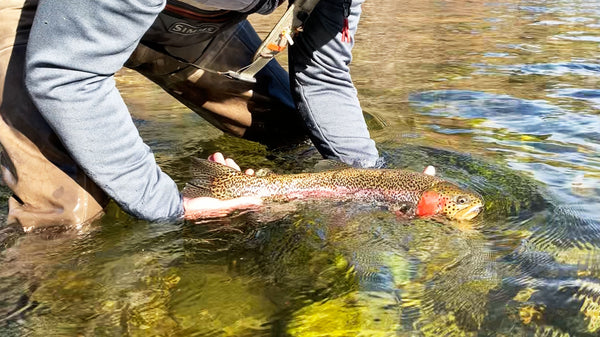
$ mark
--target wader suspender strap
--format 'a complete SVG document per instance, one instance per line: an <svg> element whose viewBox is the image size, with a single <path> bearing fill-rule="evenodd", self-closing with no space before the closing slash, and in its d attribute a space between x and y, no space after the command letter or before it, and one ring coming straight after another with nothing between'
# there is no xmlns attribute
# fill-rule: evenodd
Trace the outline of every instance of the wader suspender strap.
<svg viewBox="0 0 600 337"><path fill-rule="evenodd" d="M224 72L206 69L178 57L172 55L163 48L157 46L151 47L173 57L183 63L202 70L208 72L226 76L232 79L240 80L251 83L256 83L255 74L257 73L280 52L284 50L288 44L293 45L292 39L298 32L302 31L302 27L319 0L290 0L290 6L259 47L254 56L251 64L236 71L231 70ZM165 11L181 16L193 19L201 19L206 21L207 17L205 13L200 14L196 14L194 10L188 9L189 5L175 0L171 0L166 6ZM230 11L221 11L216 15L209 12L209 21L221 21L233 12ZM350 0L344 0L344 3L352 1Z"/></svg>
<svg viewBox="0 0 600 337"><path fill-rule="evenodd" d="M256 83L255 75L271 60L280 52L284 50L288 44L292 45L294 36L301 31L304 23L307 19L319 0L295 0L290 6L262 43L255 54L251 64L236 71L229 71L224 74L228 77L252 83Z"/></svg>

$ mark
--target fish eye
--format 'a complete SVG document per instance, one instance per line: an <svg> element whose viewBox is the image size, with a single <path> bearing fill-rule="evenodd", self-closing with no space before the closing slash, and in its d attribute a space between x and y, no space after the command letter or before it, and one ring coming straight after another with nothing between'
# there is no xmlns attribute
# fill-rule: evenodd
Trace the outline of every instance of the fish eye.
<svg viewBox="0 0 600 337"><path fill-rule="evenodd" d="M464 196L460 196L456 199L456 203L460 205L464 204L468 202L468 198Z"/></svg>

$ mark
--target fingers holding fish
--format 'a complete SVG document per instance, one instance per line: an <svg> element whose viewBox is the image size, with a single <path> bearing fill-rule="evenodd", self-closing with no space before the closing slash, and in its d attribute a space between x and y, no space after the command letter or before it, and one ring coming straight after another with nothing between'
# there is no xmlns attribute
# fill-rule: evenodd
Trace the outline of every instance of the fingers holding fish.
<svg viewBox="0 0 600 337"><path fill-rule="evenodd" d="M219 152L214 153L208 157L208 160L214 162L230 167L238 171L241 171L241 168L239 166L233 159L229 158L225 158L223 154ZM249 175L254 175L254 172L255 173L253 169L248 169L244 172Z"/></svg>
<svg viewBox="0 0 600 337"><path fill-rule="evenodd" d="M229 158L225 158L223 154L219 152L214 153L208 157L208 160L211 161L230 167L237 170L237 171L241 171L241 169L233 159Z"/></svg>
<svg viewBox="0 0 600 337"><path fill-rule="evenodd" d="M261 198L255 197L242 197L224 200L208 197L189 198L183 197L184 209L184 219L189 220L208 218L216 218L228 216L235 211L242 210L250 210L259 208L263 203Z"/></svg>
<svg viewBox="0 0 600 337"><path fill-rule="evenodd" d="M226 199L224 200L204 195L202 193L190 195L184 194L183 198L184 212L184 219L189 220L218 218L225 217L232 214L235 211L252 210L256 209L262 205L262 199L258 197L248 196ZM208 161L216 163L227 167L236 171L242 171L232 158L226 158L221 152L216 152L208 157ZM250 169L244 172L249 175L253 175L254 171Z"/></svg>
<svg viewBox="0 0 600 337"><path fill-rule="evenodd" d="M435 176L436 172L436 170L434 166L428 165L424 170L424 174L432 176Z"/></svg>

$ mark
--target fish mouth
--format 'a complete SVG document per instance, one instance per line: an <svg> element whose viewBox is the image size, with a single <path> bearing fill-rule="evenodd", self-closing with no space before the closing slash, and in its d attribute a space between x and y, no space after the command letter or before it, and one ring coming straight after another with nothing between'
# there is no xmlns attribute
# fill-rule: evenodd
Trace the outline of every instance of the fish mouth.
<svg viewBox="0 0 600 337"><path fill-rule="evenodd" d="M475 205L470 207L460 210L455 213L454 218L458 220L470 220L474 218L478 215L479 215L482 209L482 205Z"/></svg>

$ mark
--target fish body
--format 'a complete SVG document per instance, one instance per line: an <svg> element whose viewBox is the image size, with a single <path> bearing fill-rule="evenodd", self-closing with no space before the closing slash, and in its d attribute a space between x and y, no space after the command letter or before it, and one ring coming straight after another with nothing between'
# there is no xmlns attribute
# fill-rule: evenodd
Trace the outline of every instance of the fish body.
<svg viewBox="0 0 600 337"><path fill-rule="evenodd" d="M417 216L421 217L442 214L451 219L468 220L480 213L484 202L477 193L469 191L449 182L433 176L411 171L390 169L366 169L348 168L312 173L286 174L287 175L271 174L263 176L247 175L223 165L194 157L192 169L193 179L186 186L183 192L185 197L195 197L206 196L221 199L229 199L247 196L257 196L266 201L282 202L293 200L321 199L342 200L351 200L384 204L394 210L409 216Z"/></svg>

